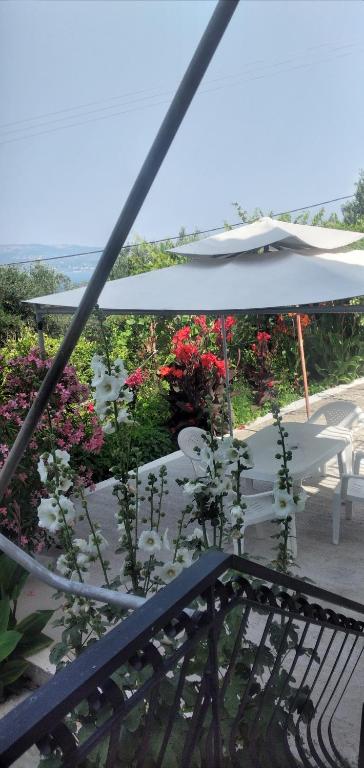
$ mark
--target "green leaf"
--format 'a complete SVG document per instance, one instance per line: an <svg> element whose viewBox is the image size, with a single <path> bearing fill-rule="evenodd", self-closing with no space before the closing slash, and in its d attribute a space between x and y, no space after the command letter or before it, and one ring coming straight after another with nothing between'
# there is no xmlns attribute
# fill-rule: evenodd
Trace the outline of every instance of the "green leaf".
<svg viewBox="0 0 364 768"><path fill-rule="evenodd" d="M48 622L51 618L54 612L53 610L38 610L25 618L16 625L16 630L20 632L25 635L25 634L29 633L33 636L40 633L44 628Z"/></svg>
<svg viewBox="0 0 364 768"><path fill-rule="evenodd" d="M28 572L4 554L0 555L0 588L3 596L8 596L11 600L16 600L28 576Z"/></svg>
<svg viewBox="0 0 364 768"><path fill-rule="evenodd" d="M14 630L3 632L0 635L0 662L2 661L10 655L16 647L20 640L22 636L20 633Z"/></svg>
<svg viewBox="0 0 364 768"><path fill-rule="evenodd" d="M0 681L3 686L6 686L14 682L22 676L26 671L29 665L29 663L24 659L18 658L4 663L0 669Z"/></svg>
<svg viewBox="0 0 364 768"><path fill-rule="evenodd" d="M39 768L60 768L62 765L62 759L56 755L52 755L48 757L42 757L40 762L39 764Z"/></svg>
<svg viewBox="0 0 364 768"><path fill-rule="evenodd" d="M67 655L69 651L69 646L65 643L57 643L52 649L49 656L50 662L56 665Z"/></svg>
<svg viewBox="0 0 364 768"><path fill-rule="evenodd" d="M53 640L49 637L43 633L38 633L40 634L33 638L29 637L29 638L24 637L19 643L17 647L17 654L18 652L25 656L30 656L48 647L52 644Z"/></svg>
<svg viewBox="0 0 364 768"><path fill-rule="evenodd" d="M0 600L0 632L3 632L7 630L9 622L10 611L10 607L9 600L6 598Z"/></svg>
<svg viewBox="0 0 364 768"><path fill-rule="evenodd" d="M145 712L145 708L143 702L133 708L124 719L124 725L127 730L131 732L135 732L138 728L141 723L141 721Z"/></svg>

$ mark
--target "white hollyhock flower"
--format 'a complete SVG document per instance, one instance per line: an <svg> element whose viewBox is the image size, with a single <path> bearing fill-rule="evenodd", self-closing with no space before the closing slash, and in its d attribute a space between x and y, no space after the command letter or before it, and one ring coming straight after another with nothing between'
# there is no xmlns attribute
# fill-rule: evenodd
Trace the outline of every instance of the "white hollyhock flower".
<svg viewBox="0 0 364 768"><path fill-rule="evenodd" d="M38 507L38 521L39 527L43 528L52 533L56 532L61 528L61 524L58 505L56 499L52 497L44 499L42 499Z"/></svg>
<svg viewBox="0 0 364 768"><path fill-rule="evenodd" d="M203 530L201 528L197 527L196 526L192 533L188 537L188 541L199 540L203 540L204 538Z"/></svg>
<svg viewBox="0 0 364 768"><path fill-rule="evenodd" d="M123 385L125 381L128 376L128 373L125 367L124 361L120 358L118 358L113 362L114 375L118 377Z"/></svg>
<svg viewBox="0 0 364 768"><path fill-rule="evenodd" d="M234 505L230 510L230 516L231 520L234 525L239 522L243 522L244 518L244 511L240 505Z"/></svg>
<svg viewBox="0 0 364 768"><path fill-rule="evenodd" d="M134 394L131 389L126 388L121 390L120 394L120 398L121 398L128 404L132 402L134 398Z"/></svg>
<svg viewBox="0 0 364 768"><path fill-rule="evenodd" d="M109 374L105 373L100 380L97 385L95 389L95 399L100 403L105 403L117 400L119 396L120 390L120 382L117 377Z"/></svg>
<svg viewBox="0 0 364 768"><path fill-rule="evenodd" d="M283 489L275 489L274 496L275 500L272 506L274 511L276 515L279 519L285 519L289 515L293 514L296 510L296 506L294 502L293 497L289 494L287 490Z"/></svg>
<svg viewBox="0 0 364 768"><path fill-rule="evenodd" d="M71 574L67 577L72 581L79 582L80 578L79 574L77 570L75 570L71 572ZM89 577L89 573L84 571L82 571L82 578L83 582L87 581Z"/></svg>
<svg viewBox="0 0 364 768"><path fill-rule="evenodd" d="M192 563L192 553L189 549L185 548L180 548L177 553L177 559L179 563L181 563L184 568L189 567Z"/></svg>
<svg viewBox="0 0 364 768"><path fill-rule="evenodd" d="M162 541L163 547L165 550L170 551L171 549L171 548L168 536L168 529L167 527L164 533Z"/></svg>
<svg viewBox="0 0 364 768"><path fill-rule="evenodd" d="M240 459L245 465L250 467L254 467L254 462L252 454L248 446L242 446L239 450L239 455Z"/></svg>
<svg viewBox="0 0 364 768"><path fill-rule="evenodd" d="M129 423L130 421L130 416L129 412L125 409L120 409L118 413L117 420L119 424L125 423Z"/></svg>
<svg viewBox="0 0 364 768"><path fill-rule="evenodd" d="M77 563L77 565L81 567L84 566L88 565L90 561L90 556L87 554L80 552L82 553L78 553L76 557Z"/></svg>
<svg viewBox="0 0 364 768"><path fill-rule="evenodd" d="M58 503L62 510L64 519L68 525L72 525L75 520L76 513L75 512L75 508L73 502L67 497L61 494L58 498Z"/></svg>
<svg viewBox="0 0 364 768"><path fill-rule="evenodd" d="M305 509L306 502L308 497L308 495L302 488L299 493L300 494L294 494L295 507L295 511L298 512L303 512Z"/></svg>
<svg viewBox="0 0 364 768"><path fill-rule="evenodd" d="M189 481L183 485L183 492L189 495L194 495L192 494L198 493L202 491L204 487L201 483L192 481Z"/></svg>
<svg viewBox="0 0 364 768"><path fill-rule="evenodd" d="M69 613L70 613L75 616L86 614L88 613L90 608L89 604L85 601L80 600L79 598L75 598L72 603L72 604L69 608Z"/></svg>
<svg viewBox="0 0 364 768"><path fill-rule="evenodd" d="M72 484L72 480L68 477L62 474L61 473L57 486L57 490L61 490L65 493L66 492L71 488Z"/></svg>
<svg viewBox="0 0 364 768"><path fill-rule="evenodd" d="M74 538L72 544L82 553L87 554L89 553L88 542L84 539L78 538Z"/></svg>
<svg viewBox="0 0 364 768"><path fill-rule="evenodd" d="M96 387L102 378L107 372L107 368L101 356L96 354L95 354L91 360L90 366L93 371L93 378L91 382L92 387Z"/></svg>
<svg viewBox="0 0 364 768"><path fill-rule="evenodd" d="M93 555L97 555L98 551L95 540L96 539L100 552L104 551L108 547L108 543L104 536L98 531L95 535L91 533L88 540L88 549L89 553Z"/></svg>
<svg viewBox="0 0 364 768"><path fill-rule="evenodd" d="M211 483L210 488L210 492L212 496L216 497L228 492L231 489L232 485L231 479L227 476L220 478L216 477Z"/></svg>
<svg viewBox="0 0 364 768"><path fill-rule="evenodd" d="M159 575L161 579L165 583L169 583L180 574L183 568L182 563L169 561L162 566L159 570Z"/></svg>
<svg viewBox="0 0 364 768"><path fill-rule="evenodd" d="M95 371L102 366L105 370L105 364L101 355L98 354L94 354L90 362L90 366L93 371Z"/></svg>
<svg viewBox="0 0 364 768"><path fill-rule="evenodd" d="M58 557L56 564L57 570L63 575L67 575L70 571L70 569L66 555L63 554Z"/></svg>
<svg viewBox="0 0 364 768"><path fill-rule="evenodd" d="M44 461L43 456L40 456L37 466L38 472L41 482L45 484L47 482L47 478L48 478L46 465Z"/></svg>
<svg viewBox="0 0 364 768"><path fill-rule="evenodd" d="M207 446L201 449L199 453L196 450L196 454L199 460L199 465L204 472L212 468L213 464L213 454Z"/></svg>
<svg viewBox="0 0 364 768"><path fill-rule="evenodd" d="M95 410L96 414L100 417L103 417L108 413L109 409L109 405L105 402L98 402L96 399L95 404Z"/></svg>
<svg viewBox="0 0 364 768"><path fill-rule="evenodd" d="M126 527L124 522L120 522L122 523L118 523L117 527L119 534L120 538L126 534Z"/></svg>
<svg viewBox="0 0 364 768"><path fill-rule="evenodd" d="M111 421L107 421L102 425L102 429L105 435L106 434L114 434L115 432L115 426Z"/></svg>
<svg viewBox="0 0 364 768"><path fill-rule="evenodd" d="M56 449L54 452L56 460L56 464L64 465L68 466L70 461L70 455L67 451L59 449ZM50 453L48 457L48 459L47 463L50 465L54 464L54 457L52 453Z"/></svg>
<svg viewBox="0 0 364 768"><path fill-rule="evenodd" d="M152 530L147 530L142 532L139 538L138 545L141 550L151 555L155 553L160 550L162 546L162 542L160 536L156 531Z"/></svg>

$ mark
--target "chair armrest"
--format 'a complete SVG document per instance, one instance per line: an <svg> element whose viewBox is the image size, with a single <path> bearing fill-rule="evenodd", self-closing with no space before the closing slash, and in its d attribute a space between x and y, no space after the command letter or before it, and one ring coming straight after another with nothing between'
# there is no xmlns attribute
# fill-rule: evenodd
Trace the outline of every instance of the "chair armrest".
<svg viewBox="0 0 364 768"><path fill-rule="evenodd" d="M360 450L358 450L354 452L353 461L353 473L359 476L360 472L360 465L362 460L363 462L364 458L364 451Z"/></svg>
<svg viewBox="0 0 364 768"><path fill-rule="evenodd" d="M273 490L263 492L250 494L241 494L241 501L245 502L245 501L249 502L258 499L266 498L270 497L273 498Z"/></svg>

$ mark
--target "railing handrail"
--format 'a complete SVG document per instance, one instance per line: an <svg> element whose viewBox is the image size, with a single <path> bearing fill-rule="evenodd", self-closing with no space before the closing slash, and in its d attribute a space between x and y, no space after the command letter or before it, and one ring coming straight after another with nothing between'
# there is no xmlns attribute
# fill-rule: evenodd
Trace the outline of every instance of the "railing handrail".
<svg viewBox="0 0 364 768"><path fill-rule="evenodd" d="M10 713L3 718L0 724L0 766L8 766L36 742L44 737L79 703L94 692L97 687L119 667L125 663L146 644L149 639L184 611L196 598L202 594L227 570L233 570L279 586L288 588L294 592L364 614L364 606L299 579L283 574L244 558L217 551L210 551L204 555L170 584L161 590L136 611L96 643L85 650L78 659L58 672L50 681L33 693Z"/></svg>

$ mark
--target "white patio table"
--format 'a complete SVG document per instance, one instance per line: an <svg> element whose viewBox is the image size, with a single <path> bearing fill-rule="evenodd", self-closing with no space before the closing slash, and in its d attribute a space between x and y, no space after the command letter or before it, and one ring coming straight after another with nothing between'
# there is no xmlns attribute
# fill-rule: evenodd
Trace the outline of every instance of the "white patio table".
<svg viewBox="0 0 364 768"><path fill-rule="evenodd" d="M352 471L352 445L351 434L349 430L341 427L329 427L325 425L296 422L288 422L283 424L288 434L286 445L292 452L292 459L289 463L290 474L297 483L317 472L328 461L337 455L340 474ZM281 460L275 458L275 454L280 452L280 446L276 444L280 434L276 426L272 425L260 430L245 440L253 455L254 467L242 473L244 478L254 480L262 480L274 483L277 479L277 474L281 464Z"/></svg>
<svg viewBox="0 0 364 768"><path fill-rule="evenodd" d="M287 448L292 451L292 459L289 463L289 472L296 487L306 478L316 473L331 459L337 456L340 475L352 471L352 441L350 431L346 428L299 422L282 423L289 435L285 439ZM279 434L277 427L272 425L257 432L245 441L251 450L254 462L252 469L243 472L243 476L248 482L248 487L253 485L253 480L263 480L274 484L277 480L277 475L281 465L281 460L275 458L275 454L281 452L278 444ZM293 515L290 527L289 544L293 557L297 558L297 540L295 515ZM259 538L264 538L264 530L258 524L256 527Z"/></svg>

